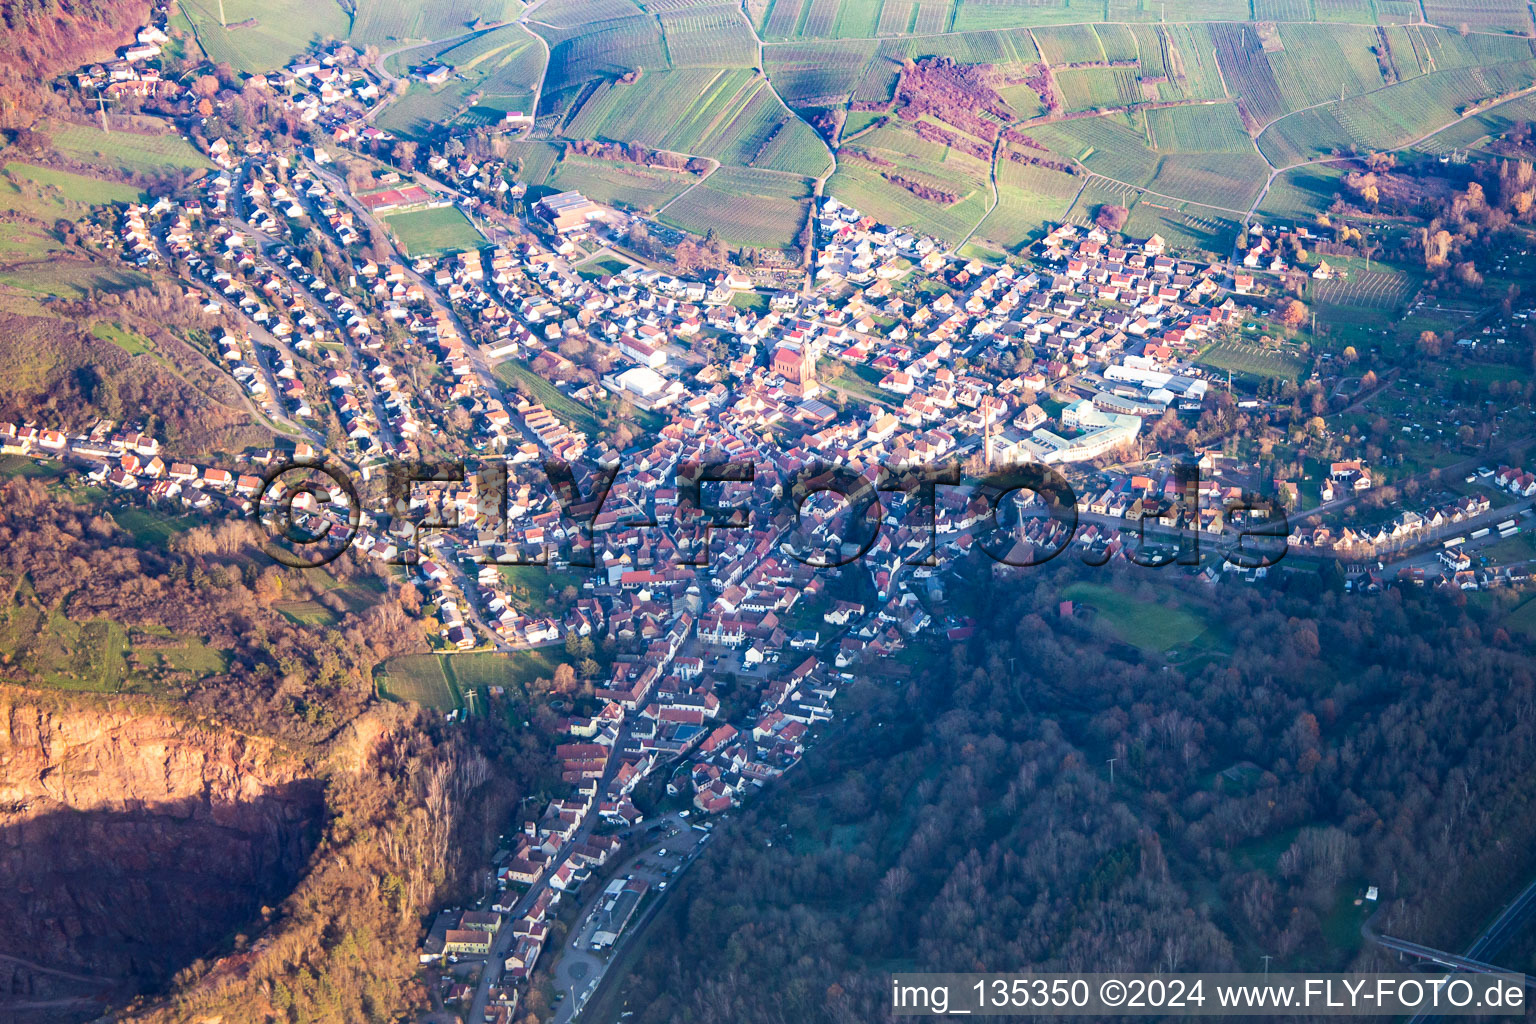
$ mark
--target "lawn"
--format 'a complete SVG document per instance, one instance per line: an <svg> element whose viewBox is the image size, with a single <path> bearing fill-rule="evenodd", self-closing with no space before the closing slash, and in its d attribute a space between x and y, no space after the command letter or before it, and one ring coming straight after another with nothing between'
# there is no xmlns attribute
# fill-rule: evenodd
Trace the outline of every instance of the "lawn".
<svg viewBox="0 0 1536 1024"><path fill-rule="evenodd" d="M502 686L510 690L522 690L537 678L552 679L557 665L564 659L564 651L559 648L522 651L514 653L488 652L444 656L448 673L452 676L460 692L464 693L492 686Z"/></svg>
<svg viewBox="0 0 1536 1024"><path fill-rule="evenodd" d="M505 565L498 568L512 596L525 599L518 603L530 615L546 615L564 609L565 603L560 597L567 586L573 587L579 592L589 577L580 570L572 568L563 569L544 565ZM554 605L547 604L547 600L554 600Z"/></svg>
<svg viewBox="0 0 1536 1024"><path fill-rule="evenodd" d="M1150 653L1157 653L1190 644L1206 636L1211 630L1211 622L1185 605L1171 606L1141 601L1129 594L1106 585L1080 582L1066 588L1062 595L1091 607L1096 612L1095 627L1116 639Z"/></svg>
<svg viewBox="0 0 1536 1024"><path fill-rule="evenodd" d="M614 256L604 256L591 259L579 264L575 268L580 276L590 279L606 275L617 275L633 264Z"/></svg>
<svg viewBox="0 0 1536 1024"><path fill-rule="evenodd" d="M118 526L133 536L136 545L143 547L165 547L170 537L174 534L191 528L198 520L190 516L170 516L154 509L129 508L116 511L113 516Z"/></svg>
<svg viewBox="0 0 1536 1024"><path fill-rule="evenodd" d="M409 211L385 217L386 222L408 254L413 256L431 252L459 252L479 247L485 239L457 207L447 206L430 209Z"/></svg>
<svg viewBox="0 0 1536 1024"><path fill-rule="evenodd" d="M1508 628L1523 634L1529 638L1536 639L1536 598L1532 598L1510 613L1504 622Z"/></svg>

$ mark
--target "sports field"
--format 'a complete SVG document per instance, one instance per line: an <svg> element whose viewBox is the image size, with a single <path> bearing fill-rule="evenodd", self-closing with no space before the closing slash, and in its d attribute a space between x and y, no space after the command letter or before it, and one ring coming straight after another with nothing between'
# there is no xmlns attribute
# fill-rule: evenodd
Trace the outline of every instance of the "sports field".
<svg viewBox="0 0 1536 1024"><path fill-rule="evenodd" d="M422 654L401 656L389 660L381 667L377 679L381 694L387 698L414 703L444 711L451 711L464 705L457 689L450 681L444 667L446 655Z"/></svg>
<svg viewBox="0 0 1536 1024"><path fill-rule="evenodd" d="M407 254L413 256L424 253L465 251L482 245L485 239L474 227L462 211L455 207L450 206L421 210L408 211L387 216L384 220L399 239Z"/></svg>

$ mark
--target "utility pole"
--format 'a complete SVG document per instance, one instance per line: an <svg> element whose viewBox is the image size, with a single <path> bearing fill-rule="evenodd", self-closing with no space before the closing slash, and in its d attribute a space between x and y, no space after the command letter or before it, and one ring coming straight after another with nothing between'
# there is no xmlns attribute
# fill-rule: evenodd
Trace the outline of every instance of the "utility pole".
<svg viewBox="0 0 1536 1024"><path fill-rule="evenodd" d="M1262 958L1264 961L1265 966L1264 971L1264 976L1267 982L1269 970L1269 966L1272 956L1268 955L1263 955Z"/></svg>
<svg viewBox="0 0 1536 1024"><path fill-rule="evenodd" d="M1113 787L1114 783L1114 766L1118 758L1110 758L1107 763L1109 767L1111 787Z"/></svg>

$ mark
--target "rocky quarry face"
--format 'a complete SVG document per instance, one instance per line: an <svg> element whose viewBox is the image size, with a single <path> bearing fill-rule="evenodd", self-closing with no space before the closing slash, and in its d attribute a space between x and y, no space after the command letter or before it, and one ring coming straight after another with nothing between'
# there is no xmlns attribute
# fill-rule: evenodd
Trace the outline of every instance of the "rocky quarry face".
<svg viewBox="0 0 1536 1024"><path fill-rule="evenodd" d="M324 790L299 758L265 741L152 711L57 705L0 693L0 1020L87 1020L134 995L158 991L193 961L229 950L241 934L254 935L263 922L263 908L277 907L303 872L320 831L324 810Z"/></svg>

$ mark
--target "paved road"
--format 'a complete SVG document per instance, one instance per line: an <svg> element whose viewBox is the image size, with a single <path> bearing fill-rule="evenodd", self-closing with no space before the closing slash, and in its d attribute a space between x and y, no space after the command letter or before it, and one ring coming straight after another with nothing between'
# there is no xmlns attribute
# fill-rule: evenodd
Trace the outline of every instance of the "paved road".
<svg viewBox="0 0 1536 1024"><path fill-rule="evenodd" d="M491 988L498 983L503 972L505 958L513 940L513 923L523 915L548 885L548 881L570 853L571 848L583 841L598 823L600 819L595 806L556 859L549 864L539 883L533 885L505 918L505 922L495 936L466 1019L467 1024L481 1024ZM630 730L627 723L622 730L597 789L599 795L605 792L608 784L618 770L621 760L618 755L629 739Z"/></svg>
<svg viewBox="0 0 1536 1024"><path fill-rule="evenodd" d="M641 825L636 830L637 841L644 830L662 822L677 831L669 836L666 830L657 833L615 872L646 880L651 887L646 910L628 925L615 950L634 938L667 895L659 886L664 883L671 887L702 850L710 834L693 828L691 820L674 813ZM572 930L551 975L557 991L566 993L566 998L557 1003L554 1024L568 1024L593 997L602 983L609 981L608 970L615 956L615 951L596 952L590 948L590 937L596 926L588 917L602 900L602 890L596 889L582 908L578 923ZM668 850L665 859L656 855L660 849Z"/></svg>
<svg viewBox="0 0 1536 1024"><path fill-rule="evenodd" d="M636 826L633 841L638 845L615 870L612 877L632 877L645 880L652 888L647 898L653 906L666 893L657 887L672 882L700 848L706 834L692 828L690 821L674 813ZM566 1024L588 1000L608 970L613 952L591 950L591 937L597 927L592 915L604 900L602 888L592 884L591 891L585 894L577 920L550 971L550 976L557 991L566 994L556 1006L555 1024ZM625 931L621 944L636 932L641 919L635 919ZM648 831L658 823L668 827L654 834ZM669 851L666 859L656 856L660 848Z"/></svg>

